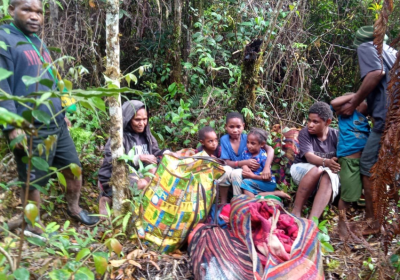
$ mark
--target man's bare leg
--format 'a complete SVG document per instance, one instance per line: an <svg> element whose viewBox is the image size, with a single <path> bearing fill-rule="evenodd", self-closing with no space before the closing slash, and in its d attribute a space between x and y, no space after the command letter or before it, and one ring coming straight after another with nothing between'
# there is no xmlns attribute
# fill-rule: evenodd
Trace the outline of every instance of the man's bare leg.
<svg viewBox="0 0 400 280"><path fill-rule="evenodd" d="M81 191L82 183L81 177L77 178L73 175L70 169L64 169L63 173L65 177L67 186L67 190L65 196L67 203L68 210L69 210L72 215L78 215L82 210L79 205L79 200Z"/></svg>
<svg viewBox="0 0 400 280"><path fill-rule="evenodd" d="M330 178L328 174L324 173L322 176L318 191L317 191L310 214L309 218L315 217L319 218L322 214L325 208L328 204L331 199L332 195L332 187Z"/></svg>
<svg viewBox="0 0 400 280"><path fill-rule="evenodd" d="M320 176L323 172L318 167L314 167L304 176L300 183L297 191L293 210L292 209L292 214L297 215L295 216L301 217L301 215L302 209L305 203L312 193L317 186Z"/></svg>
<svg viewBox="0 0 400 280"><path fill-rule="evenodd" d="M338 206L339 212L339 216L338 227L339 237L343 240L349 239L348 238L348 232L346 224L347 220L346 215L347 210L350 206L351 204L340 199L339 202Z"/></svg>

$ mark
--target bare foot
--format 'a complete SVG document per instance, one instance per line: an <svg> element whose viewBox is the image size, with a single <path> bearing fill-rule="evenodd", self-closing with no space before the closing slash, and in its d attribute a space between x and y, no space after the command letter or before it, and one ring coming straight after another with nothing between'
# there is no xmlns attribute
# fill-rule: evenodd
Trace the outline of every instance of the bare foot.
<svg viewBox="0 0 400 280"><path fill-rule="evenodd" d="M338 230L339 236L342 241L345 241L349 239L350 238L349 235L346 224L345 220L339 219L338 226Z"/></svg>
<svg viewBox="0 0 400 280"><path fill-rule="evenodd" d="M280 190L276 191L274 191L273 195L287 199L291 200L291 196L288 194Z"/></svg>
<svg viewBox="0 0 400 280"><path fill-rule="evenodd" d="M101 221L102 220L105 220L108 216L107 207L107 203L110 208L112 204L112 200L111 198L106 196L102 196L99 201L99 214L105 216L100 216Z"/></svg>
<svg viewBox="0 0 400 280"><path fill-rule="evenodd" d="M369 222L368 219L366 222L365 220L365 225L363 225L362 235L369 235L376 234L380 232L380 225L378 221Z"/></svg>

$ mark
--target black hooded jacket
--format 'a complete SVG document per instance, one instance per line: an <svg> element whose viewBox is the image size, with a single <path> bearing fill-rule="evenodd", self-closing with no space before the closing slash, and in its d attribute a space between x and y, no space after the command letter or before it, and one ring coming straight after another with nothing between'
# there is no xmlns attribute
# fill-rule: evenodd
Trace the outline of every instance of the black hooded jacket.
<svg viewBox="0 0 400 280"><path fill-rule="evenodd" d="M157 141L151 133L149 125L147 125L143 133L135 133L131 127L130 122L138 110L146 107L141 101L131 100L132 101L125 102L122 107L123 119L123 146L126 154L128 154L131 149L135 149L135 156L132 165L135 169L139 167L138 161L141 154L151 154L155 156L161 156L165 150L161 150L158 146ZM105 151L105 157L102 165L99 171L99 180L103 187L104 191L108 194L107 188L109 188L108 184L112 174L112 158L110 144L111 146L110 139L106 142Z"/></svg>

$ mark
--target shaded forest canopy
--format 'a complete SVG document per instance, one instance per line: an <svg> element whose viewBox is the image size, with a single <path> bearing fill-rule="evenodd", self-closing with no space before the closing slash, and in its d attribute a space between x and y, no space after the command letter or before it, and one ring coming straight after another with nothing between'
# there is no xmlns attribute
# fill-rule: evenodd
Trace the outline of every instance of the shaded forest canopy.
<svg viewBox="0 0 400 280"><path fill-rule="evenodd" d="M164 145L195 145L195 140L193 136L200 126L215 120L218 128L222 132L221 120L228 110L246 108L243 112L254 117L256 124L267 127L280 121L293 127L304 124L304 114L309 105L316 100L327 101L346 92L355 90L360 83L355 49L352 44L354 34L359 26L373 24L378 11L373 4L377 1L256 1L252 2L220 1L182 1L182 16L176 20L177 1L121 1L120 18L121 73L127 73L143 65L151 65L138 82L130 85L143 91L154 91L161 95L163 99L147 101L153 111L152 126L155 133L165 137ZM104 84L105 42L105 15L107 8L105 1L66 1L62 3L63 9L51 3L47 11L45 40L49 46L60 48L62 53L75 57L74 65L82 65L89 70L89 74L75 79L76 87L99 86ZM247 75L243 70L244 46L257 38L269 41L258 67L260 77L255 83L255 108L245 102L236 103L240 98L239 85L249 82L241 79ZM388 24L389 41L397 36L399 29L396 18L400 9L396 5ZM180 106L185 113L179 117L194 126L189 129L174 129L178 124L174 118ZM182 67L178 84L172 72L176 57L180 60ZM176 25L181 25L178 47L174 43ZM276 5L282 5L276 19L273 12ZM191 108L187 111L181 106L180 99Z"/></svg>

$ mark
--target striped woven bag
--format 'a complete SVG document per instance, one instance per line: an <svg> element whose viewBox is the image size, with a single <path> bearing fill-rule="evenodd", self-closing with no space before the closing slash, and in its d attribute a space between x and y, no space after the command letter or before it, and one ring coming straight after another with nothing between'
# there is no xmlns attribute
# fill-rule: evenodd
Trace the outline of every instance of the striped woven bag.
<svg viewBox="0 0 400 280"><path fill-rule="evenodd" d="M311 279L315 280L324 279L324 275L320 247L320 242L317 237L318 229L315 223L305 218L297 218L286 211L278 201L274 200L251 199L244 195L232 198L230 220L233 235L246 245L253 263L253 271L255 275L262 275L262 280L288 280L307 280ZM289 260L283 261L280 255L276 254L274 240L270 238L268 248L266 265L263 267L257 253L252 236L252 229L250 208L249 204L264 201L274 207L274 211L272 220L276 222L280 214L286 214L292 216L298 227L298 234L292 246L289 256ZM275 227L271 227L271 234L274 228Z"/></svg>

